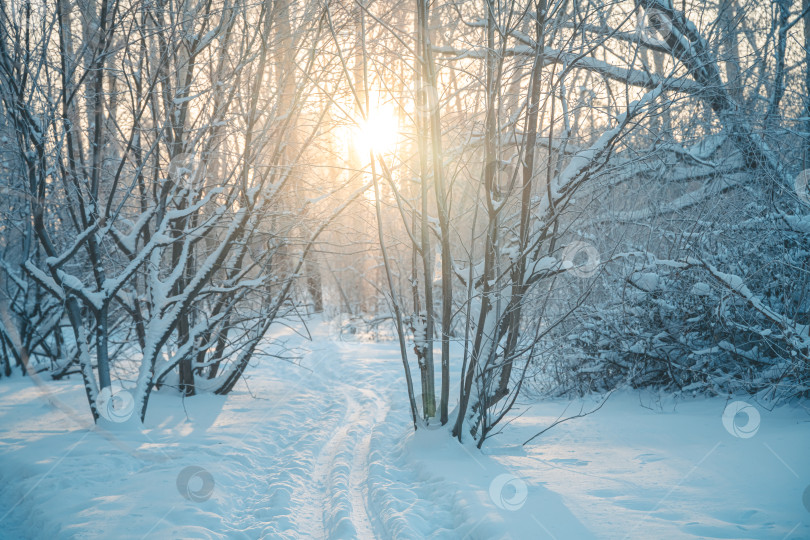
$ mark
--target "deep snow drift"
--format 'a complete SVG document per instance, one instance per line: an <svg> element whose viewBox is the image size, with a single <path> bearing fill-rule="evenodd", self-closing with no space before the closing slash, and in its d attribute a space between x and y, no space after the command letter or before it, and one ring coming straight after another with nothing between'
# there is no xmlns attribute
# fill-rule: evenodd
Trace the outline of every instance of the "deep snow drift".
<svg viewBox="0 0 810 540"><path fill-rule="evenodd" d="M49 384L46 392L24 377L0 381L0 535L9 538L553 538L761 538L810 539L810 416L807 403L769 411L748 398L667 400L648 393L616 393L594 414L562 423L523 447L522 443L559 418L595 408L598 399L523 404L506 427L480 451L449 439L446 429L411 431L397 345L339 340L325 323L312 325L312 343L283 328L274 334L305 353L297 364L265 359L249 371L249 381L227 398L207 395L181 400L167 391L154 394L145 426L104 422L91 430L79 379Z"/></svg>

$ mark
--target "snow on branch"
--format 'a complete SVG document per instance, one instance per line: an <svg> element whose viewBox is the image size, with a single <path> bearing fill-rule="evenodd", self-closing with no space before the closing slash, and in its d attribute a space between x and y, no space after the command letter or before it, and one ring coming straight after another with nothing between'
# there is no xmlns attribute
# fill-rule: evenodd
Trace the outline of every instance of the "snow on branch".
<svg viewBox="0 0 810 540"><path fill-rule="evenodd" d="M633 86L651 90L661 86L667 90L681 92L687 94L698 94L704 90L702 86L696 82L677 77L663 77L645 71L611 65L610 63L588 56L584 56L548 47L544 47L544 65L558 64L577 68L596 73L615 81ZM432 48L439 54L449 56L451 60L472 59L486 59L487 49L475 47L466 49L446 46ZM533 57L536 51L534 47L526 45L518 45L504 50L504 56L520 56Z"/></svg>
<svg viewBox="0 0 810 540"><path fill-rule="evenodd" d="M59 256L46 258L45 263L49 268L56 269L63 265L66 261L70 259L88 238L98 230L98 223L95 223L78 234L72 245Z"/></svg>
<svg viewBox="0 0 810 540"><path fill-rule="evenodd" d="M663 85L659 84L656 88L646 93L641 99L631 102L628 107L627 111L618 116L616 126L604 132L595 143L588 148L579 152L572 157L568 164L552 183L552 197L558 198L570 191L577 182L596 160L607 154L616 138L622 134L629 121L642 111L658 97L663 91Z"/></svg>
<svg viewBox="0 0 810 540"><path fill-rule="evenodd" d="M796 337L801 340L798 347L803 348L810 347L810 326L798 323L785 315L776 312L764 304L759 297L753 294L745 284L743 278L733 274L724 273L711 264L701 260L689 257L686 262L690 264L705 268L716 281L735 294L743 299L758 312Z"/></svg>
<svg viewBox="0 0 810 540"><path fill-rule="evenodd" d="M678 260L668 259L660 259L651 253L638 251L622 253L612 256L610 261L626 258L637 257L644 258L650 266L663 266L675 269L685 270L691 268L701 268L707 271L719 285L742 299L755 310L769 320L782 328L790 335L794 336L800 340L796 345L799 349L810 348L810 326L798 323L786 315L777 312L764 304L759 296L754 294L745 283L743 278L737 275L723 272L713 265L699 258L693 257Z"/></svg>
<svg viewBox="0 0 810 540"><path fill-rule="evenodd" d="M46 274L41 270L30 260L26 260L23 265L23 267L30 277L60 301L64 301L66 296L63 288L50 276Z"/></svg>

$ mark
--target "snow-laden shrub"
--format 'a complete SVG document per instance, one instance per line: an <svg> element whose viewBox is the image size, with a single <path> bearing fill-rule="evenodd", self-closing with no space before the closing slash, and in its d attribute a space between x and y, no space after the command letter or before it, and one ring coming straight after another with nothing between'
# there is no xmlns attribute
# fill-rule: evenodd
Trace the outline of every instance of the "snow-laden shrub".
<svg viewBox="0 0 810 540"><path fill-rule="evenodd" d="M618 225L604 241L605 261L600 273L578 287L592 287L585 303L545 338L547 352L534 360L534 382L543 392L584 394L622 387L657 387L681 392L719 394L747 391L775 401L810 395L810 334L810 300L808 296L810 253L808 209L793 194L766 178L747 173L741 180L739 189L732 189L675 212L643 213L647 237L642 245L639 223Z"/></svg>

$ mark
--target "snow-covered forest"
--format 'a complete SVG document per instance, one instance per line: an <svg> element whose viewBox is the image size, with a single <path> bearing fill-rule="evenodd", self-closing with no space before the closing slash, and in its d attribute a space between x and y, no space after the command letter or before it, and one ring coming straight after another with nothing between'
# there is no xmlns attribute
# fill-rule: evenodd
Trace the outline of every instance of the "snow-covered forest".
<svg viewBox="0 0 810 540"><path fill-rule="evenodd" d="M255 0L0 0L0 538L810 538L810 69L810 0Z"/></svg>

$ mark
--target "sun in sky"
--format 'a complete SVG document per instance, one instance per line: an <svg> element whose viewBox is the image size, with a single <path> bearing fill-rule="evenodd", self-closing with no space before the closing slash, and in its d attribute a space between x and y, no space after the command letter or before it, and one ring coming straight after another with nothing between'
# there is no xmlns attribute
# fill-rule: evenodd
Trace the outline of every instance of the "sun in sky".
<svg viewBox="0 0 810 540"><path fill-rule="evenodd" d="M367 159L370 153L379 154L384 154L393 150L397 143L399 127L399 120L394 107L383 104L371 109L366 119L358 121L356 126L352 131L352 141L359 156L363 159Z"/></svg>

